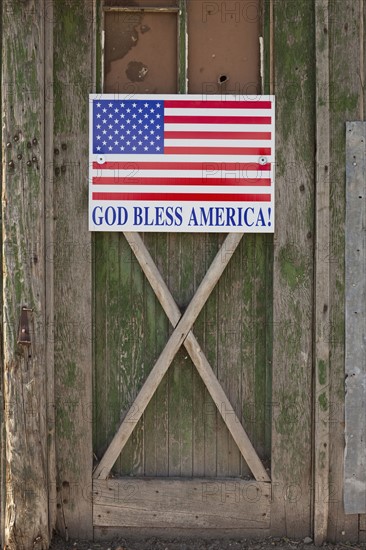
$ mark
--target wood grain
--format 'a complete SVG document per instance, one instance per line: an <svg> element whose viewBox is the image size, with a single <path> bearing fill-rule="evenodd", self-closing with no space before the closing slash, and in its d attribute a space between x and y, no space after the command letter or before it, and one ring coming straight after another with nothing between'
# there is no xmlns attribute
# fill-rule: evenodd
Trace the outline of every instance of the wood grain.
<svg viewBox="0 0 366 550"><path fill-rule="evenodd" d="M329 23L328 0L317 0L315 7L316 69L316 167L315 177L316 181L315 210L316 239L315 246L315 312L315 334L314 363L315 361L314 401L314 483L317 490L314 501L314 538L315 544L320 545L326 540L328 523L329 483L329 359L330 352L329 331L329 304L330 300L329 289L330 265L328 259L330 251L330 188L329 175L330 153L329 73L329 36L328 29Z"/></svg>
<svg viewBox="0 0 366 550"><path fill-rule="evenodd" d="M313 255L314 213L314 163L315 147L314 140L315 126L314 115L315 97L314 4L305 0L294 1L273 2L274 20L274 72L276 103L276 232L274 246L273 358L272 425L272 453L273 509L272 532L300 538L312 534L311 488L312 442L311 416L312 374Z"/></svg>
<svg viewBox="0 0 366 550"><path fill-rule="evenodd" d="M270 487L267 483L249 482L233 478L216 480L200 479L157 479L139 479L123 478L125 479L95 480L93 484L94 521L95 527L106 526L157 528L203 528L268 529L270 522Z"/></svg>
<svg viewBox="0 0 366 550"><path fill-rule="evenodd" d="M88 0L54 0L54 68L53 89L54 113L54 156L53 163L54 191L54 243L52 260L54 269L55 353L56 437L58 476L58 509L57 528L64 536L92 538L91 482L92 462L92 313L92 274L91 235L87 228L88 164L88 95L93 89L93 39L94 20L93 3Z"/></svg>
<svg viewBox="0 0 366 550"><path fill-rule="evenodd" d="M2 127L3 157L2 188L3 242L3 312L4 394L6 441L6 481L4 546L10 549L47 549L49 544L47 418L47 369L45 341L45 227L44 223L45 141L44 101L45 57L45 3L30 0L25 7L21 1L2 2L3 49L2 54L2 104L3 122ZM32 310L25 313L29 323L30 345L18 344L21 309L23 305Z"/></svg>

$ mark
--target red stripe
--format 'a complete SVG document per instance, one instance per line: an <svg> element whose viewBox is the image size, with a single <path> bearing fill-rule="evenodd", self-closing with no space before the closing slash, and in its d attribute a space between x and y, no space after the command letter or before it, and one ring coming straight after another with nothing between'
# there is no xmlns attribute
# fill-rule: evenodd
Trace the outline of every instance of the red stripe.
<svg viewBox="0 0 366 550"><path fill-rule="evenodd" d="M271 117L259 117L251 116L247 117L243 116L168 116L170 115L164 117L164 123L192 123L197 124L201 123L222 124L271 124Z"/></svg>
<svg viewBox="0 0 366 550"><path fill-rule="evenodd" d="M229 101L221 100L223 101L209 100L204 101L196 100L164 100L164 107L167 108L212 108L227 108L262 109L271 109L272 105L271 101Z"/></svg>
<svg viewBox="0 0 366 550"><path fill-rule="evenodd" d="M129 200L154 201L172 201L179 202L183 201L198 202L198 201L209 202L270 202L271 198L271 194L199 194L165 193L99 193L97 192L92 194L92 200L109 201L118 200L125 201Z"/></svg>
<svg viewBox="0 0 366 550"><path fill-rule="evenodd" d="M164 154L184 154L203 155L207 154L216 155L224 154L229 155L271 155L271 148L250 148L230 147L226 148L214 147L164 147Z"/></svg>
<svg viewBox="0 0 366 550"><path fill-rule="evenodd" d="M265 140L271 140L271 133L259 132L202 132L168 131L164 133L165 139L222 139Z"/></svg>
<svg viewBox="0 0 366 550"><path fill-rule="evenodd" d="M140 161L136 162L133 161L129 162L124 161L122 162L105 162L103 165L96 162L92 162L92 168L98 170L128 170L132 172L136 170L196 170L214 171L219 170L230 170L271 171L271 164L261 165L256 163L224 162L149 162Z"/></svg>
<svg viewBox="0 0 366 550"><path fill-rule="evenodd" d="M122 177L93 177L93 185L153 185L157 186L166 185L183 185L190 186L194 185L215 186L265 186L269 187L271 184L271 179L265 179L229 178L166 178Z"/></svg>

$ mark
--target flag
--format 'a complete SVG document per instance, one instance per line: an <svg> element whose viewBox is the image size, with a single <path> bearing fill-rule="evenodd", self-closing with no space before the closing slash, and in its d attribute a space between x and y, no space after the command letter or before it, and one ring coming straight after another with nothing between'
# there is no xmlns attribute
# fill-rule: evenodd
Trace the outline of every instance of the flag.
<svg viewBox="0 0 366 550"><path fill-rule="evenodd" d="M109 201L151 201L204 203L272 203L273 197L274 101L272 97L240 98L233 96L208 96L204 100L199 96L110 96L91 96L91 200L100 202Z"/></svg>

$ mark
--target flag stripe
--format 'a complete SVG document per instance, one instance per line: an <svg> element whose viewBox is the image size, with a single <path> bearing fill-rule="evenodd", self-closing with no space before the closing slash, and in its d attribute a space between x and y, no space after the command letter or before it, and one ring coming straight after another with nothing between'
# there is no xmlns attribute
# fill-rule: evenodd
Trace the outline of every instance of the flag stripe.
<svg viewBox="0 0 366 550"><path fill-rule="evenodd" d="M231 108L254 109L271 109L272 105L270 101L225 101L207 100L203 101L195 100L164 100L164 106L167 108L197 108L201 109L206 108L210 108L214 109L221 108L225 108L229 109Z"/></svg>
<svg viewBox="0 0 366 550"><path fill-rule="evenodd" d="M180 185L191 186L196 185L211 186L228 186L232 185L237 186L271 186L271 179L225 178L207 178L203 177L199 178L189 178L185 177L181 178L167 178L155 177L157 178L142 177L136 176L138 177L125 177L121 178L115 177L93 177L93 185L137 185L135 184L160 186L167 185Z"/></svg>
<svg viewBox="0 0 366 550"><path fill-rule="evenodd" d="M216 155L220 154L241 155L271 155L271 148L254 148L232 147L227 148L213 147L164 147L164 153L173 155L186 154L191 154L195 155L208 154Z"/></svg>
<svg viewBox="0 0 366 550"><path fill-rule="evenodd" d="M271 164L261 165L257 163L223 162L218 162L213 160L208 162L159 162L127 161L105 162L104 164L100 164L97 162L93 162L92 167L98 170L180 170L231 170L238 171L242 170L259 171L271 171Z"/></svg>
<svg viewBox="0 0 366 550"><path fill-rule="evenodd" d="M271 140L271 132L220 132L214 131L210 132L190 131L166 131L163 136L167 139L212 139L213 136L215 140L216 139L224 139L228 140L230 139L253 140Z"/></svg>
<svg viewBox="0 0 366 550"><path fill-rule="evenodd" d="M199 201L208 202L270 202L271 198L271 194L195 194L163 193L111 193L95 192L91 194L93 200L110 201L126 201L130 200L153 201L180 201L195 202Z"/></svg>
<svg viewBox="0 0 366 550"><path fill-rule="evenodd" d="M164 122L172 124L186 123L201 124L203 123L218 124L271 124L271 117L261 117L229 116L224 117L216 116L168 116L170 115L164 117Z"/></svg>

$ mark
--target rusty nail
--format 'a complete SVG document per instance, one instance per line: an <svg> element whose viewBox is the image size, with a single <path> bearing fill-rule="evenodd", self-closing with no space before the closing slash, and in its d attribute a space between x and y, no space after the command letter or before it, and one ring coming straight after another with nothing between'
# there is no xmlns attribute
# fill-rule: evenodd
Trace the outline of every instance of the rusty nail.
<svg viewBox="0 0 366 550"><path fill-rule="evenodd" d="M32 157L32 162L35 162L33 163L37 162L37 157L35 156Z"/></svg>
<svg viewBox="0 0 366 550"><path fill-rule="evenodd" d="M32 144L31 146L31 142L28 141L27 144L27 148L31 148Z"/></svg>
<svg viewBox="0 0 366 550"><path fill-rule="evenodd" d="M15 135L13 139L15 139L13 140L17 142L19 140L19 136L17 135Z"/></svg>
<svg viewBox="0 0 366 550"><path fill-rule="evenodd" d="M54 149L54 154L57 155L59 154L59 149L57 148Z"/></svg>
<svg viewBox="0 0 366 550"><path fill-rule="evenodd" d="M17 156L18 160L21 160L22 158L22 154L18 154Z"/></svg>
<svg viewBox="0 0 366 550"><path fill-rule="evenodd" d="M61 172L64 173L66 172L66 167L67 166L63 165L61 167Z"/></svg>
<svg viewBox="0 0 366 550"><path fill-rule="evenodd" d="M29 159L27 162L27 166L29 167L33 164L32 163Z"/></svg>
<svg viewBox="0 0 366 550"><path fill-rule="evenodd" d="M9 142L7 142L6 145L7 148L11 148L12 146L13 145Z"/></svg>
<svg viewBox="0 0 366 550"><path fill-rule="evenodd" d="M62 143L61 148L62 146L62 150L66 150L67 148L67 147L66 143Z"/></svg>
<svg viewBox="0 0 366 550"><path fill-rule="evenodd" d="M11 161L9 161L8 165L10 168L14 168L14 163L12 159Z"/></svg>
<svg viewBox="0 0 366 550"><path fill-rule="evenodd" d="M33 145L37 145L38 142L36 138L32 138L34 139L32 141Z"/></svg>

